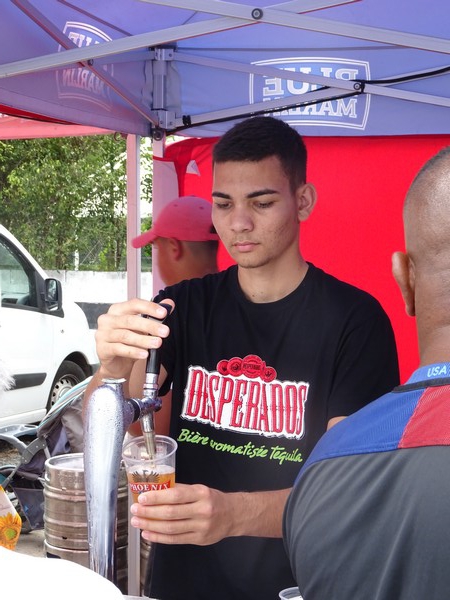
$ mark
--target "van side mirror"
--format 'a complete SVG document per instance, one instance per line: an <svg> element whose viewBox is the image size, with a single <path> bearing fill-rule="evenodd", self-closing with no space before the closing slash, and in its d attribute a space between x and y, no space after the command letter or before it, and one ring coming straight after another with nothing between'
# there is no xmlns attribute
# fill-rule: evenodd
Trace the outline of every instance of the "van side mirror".
<svg viewBox="0 0 450 600"><path fill-rule="evenodd" d="M52 278L47 278L45 281L44 302L48 311L54 312L58 311L62 309L62 286L60 281L56 279Z"/></svg>

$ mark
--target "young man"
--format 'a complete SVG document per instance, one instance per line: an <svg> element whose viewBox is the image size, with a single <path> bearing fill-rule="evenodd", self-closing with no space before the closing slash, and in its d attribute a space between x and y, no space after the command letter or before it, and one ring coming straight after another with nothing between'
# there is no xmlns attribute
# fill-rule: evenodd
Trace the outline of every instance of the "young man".
<svg viewBox="0 0 450 600"><path fill-rule="evenodd" d="M418 600L424 598L438 600L449 597L450 575L448 560L450 549L450 478L448 473L450 454L450 146L427 162L417 175L408 192L403 212L407 255L397 251L393 257L393 272L404 298L408 315L417 317L420 365L407 382L339 424L324 436L303 469L288 501L284 521L285 543L300 590L306 600L340 600L374 598L378 600Z"/></svg>
<svg viewBox="0 0 450 600"><path fill-rule="evenodd" d="M133 247L139 248L152 243L156 249L157 264L161 278L166 285L172 285L186 279L200 277L218 271L217 263L218 237L212 224L211 205L207 200L194 196L185 196L174 199L165 206L154 222L152 228L132 240Z"/></svg>
<svg viewBox="0 0 450 600"><path fill-rule="evenodd" d="M391 324L377 301L364 292L339 281L305 261L299 250L299 224L307 219L315 204L316 191L306 178L306 150L301 136L279 119L258 117L239 123L223 136L214 149L213 220L216 230L237 265L221 273L168 287L155 298L175 305L165 324L142 318L142 314L163 318L166 309L140 299L113 306L99 321L97 348L101 363L95 382L104 377L126 377L133 397L141 394L147 349L161 346L161 393L173 386L172 406L164 406L158 416L158 426L178 441L176 476L178 484L173 489L144 494L132 508L132 525L143 530L143 537L157 544L151 596L163 599L244 598L273 600L281 589L295 584L281 539L283 507L298 470L325 429L398 383L397 357Z"/></svg>

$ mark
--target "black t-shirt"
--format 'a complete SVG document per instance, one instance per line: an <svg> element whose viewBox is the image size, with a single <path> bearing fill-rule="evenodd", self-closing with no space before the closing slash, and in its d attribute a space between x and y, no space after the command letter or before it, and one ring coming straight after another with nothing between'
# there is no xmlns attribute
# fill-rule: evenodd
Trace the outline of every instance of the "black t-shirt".
<svg viewBox="0 0 450 600"><path fill-rule="evenodd" d="M301 466L326 428L329 418L350 414L398 384L398 368L394 337L389 320L377 301L367 293L342 282L311 265L303 281L289 296L276 302L257 304L246 299L239 287L236 266L215 275L180 283L158 294L157 301L170 297L177 305L167 322L172 331L161 349L162 363L170 375L161 393L173 385L170 435L178 441L176 480L183 483L201 483L226 492L274 490L291 487ZM163 600L209 598L213 589L215 598L276 598L279 590L294 584L281 540L258 538L231 538L207 547L181 546L157 546L152 595Z"/></svg>

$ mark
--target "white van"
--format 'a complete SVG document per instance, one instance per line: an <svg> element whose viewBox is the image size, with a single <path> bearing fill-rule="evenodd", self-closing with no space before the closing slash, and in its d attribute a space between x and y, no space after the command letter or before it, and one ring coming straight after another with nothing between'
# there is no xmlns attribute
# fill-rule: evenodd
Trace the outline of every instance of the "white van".
<svg viewBox="0 0 450 600"><path fill-rule="evenodd" d="M63 300L61 283L56 279L48 278L45 272L14 236L0 224L0 286L1 296L0 319L0 358L15 380L12 389L0 395L0 427L14 424L39 422L48 410L64 391L93 374L98 364L93 333L82 310L76 303Z"/></svg>

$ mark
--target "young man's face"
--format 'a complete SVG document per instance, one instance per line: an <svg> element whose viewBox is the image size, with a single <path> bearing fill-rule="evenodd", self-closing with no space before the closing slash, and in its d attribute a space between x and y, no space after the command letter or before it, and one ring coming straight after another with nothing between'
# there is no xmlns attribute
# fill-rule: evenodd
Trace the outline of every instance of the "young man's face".
<svg viewBox="0 0 450 600"><path fill-rule="evenodd" d="M257 268L273 263L280 263L286 255L298 255L298 241L299 229L298 206L296 196L292 193L288 179L277 157L273 156L257 162L233 162L215 163L213 177L213 205L212 214L214 226L231 256L239 266L246 268Z"/></svg>

